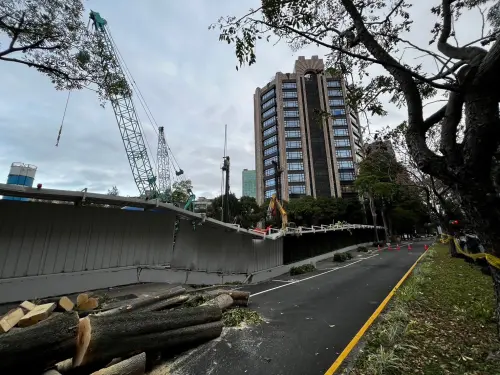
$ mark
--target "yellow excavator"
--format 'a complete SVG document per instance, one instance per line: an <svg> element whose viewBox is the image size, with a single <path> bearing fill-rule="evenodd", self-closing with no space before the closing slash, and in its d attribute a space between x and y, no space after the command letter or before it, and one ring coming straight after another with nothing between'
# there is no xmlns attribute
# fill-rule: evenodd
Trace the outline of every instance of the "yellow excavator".
<svg viewBox="0 0 500 375"><path fill-rule="evenodd" d="M267 214L268 212L268 216L276 216L277 211L279 211L281 217L282 225L282 230L285 230L288 225L288 217L287 213L277 198L276 194L273 194L269 203L268 209Z"/></svg>

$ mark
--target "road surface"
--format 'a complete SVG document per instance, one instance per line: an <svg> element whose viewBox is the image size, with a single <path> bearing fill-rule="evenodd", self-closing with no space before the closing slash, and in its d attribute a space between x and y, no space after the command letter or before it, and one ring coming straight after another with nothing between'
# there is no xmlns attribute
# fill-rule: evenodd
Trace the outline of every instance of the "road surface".
<svg viewBox="0 0 500 375"><path fill-rule="evenodd" d="M425 242L414 243L411 253L404 247L399 251L382 251L357 257L345 263L324 262L318 265L318 271L297 277L283 276L271 281L241 288L252 292L250 306L261 314L267 323L251 328L229 330L219 339L201 347L183 360L175 362L170 369L172 375L241 375L261 375L323 375L382 301L422 253Z"/></svg>

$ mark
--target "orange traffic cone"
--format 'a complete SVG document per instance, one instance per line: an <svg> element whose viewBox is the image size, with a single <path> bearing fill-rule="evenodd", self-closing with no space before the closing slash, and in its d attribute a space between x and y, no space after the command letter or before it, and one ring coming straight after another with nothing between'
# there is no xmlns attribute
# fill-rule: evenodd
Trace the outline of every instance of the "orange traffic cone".
<svg viewBox="0 0 500 375"><path fill-rule="evenodd" d="M390 243L388 245L388 249L389 251L392 250Z"/></svg>
<svg viewBox="0 0 500 375"><path fill-rule="evenodd" d="M379 244L378 247L378 251L381 251L381 248Z"/></svg>
<svg viewBox="0 0 500 375"><path fill-rule="evenodd" d="M398 243L397 247L397 251L400 251L400 246Z"/></svg>
<svg viewBox="0 0 500 375"><path fill-rule="evenodd" d="M408 251L412 250L411 244L408 244Z"/></svg>
<svg viewBox="0 0 500 375"><path fill-rule="evenodd" d="M424 250L426 251L430 248L429 247L426 243L424 246Z"/></svg>

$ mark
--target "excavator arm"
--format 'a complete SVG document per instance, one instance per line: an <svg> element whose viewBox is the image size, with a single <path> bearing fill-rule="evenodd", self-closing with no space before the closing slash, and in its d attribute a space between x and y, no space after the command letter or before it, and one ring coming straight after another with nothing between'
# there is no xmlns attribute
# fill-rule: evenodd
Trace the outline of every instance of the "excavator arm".
<svg viewBox="0 0 500 375"><path fill-rule="evenodd" d="M273 216L277 208L278 212L279 211L282 221L282 229L285 230L288 224L288 217L287 213L277 198L275 194L274 193L269 203L268 212Z"/></svg>

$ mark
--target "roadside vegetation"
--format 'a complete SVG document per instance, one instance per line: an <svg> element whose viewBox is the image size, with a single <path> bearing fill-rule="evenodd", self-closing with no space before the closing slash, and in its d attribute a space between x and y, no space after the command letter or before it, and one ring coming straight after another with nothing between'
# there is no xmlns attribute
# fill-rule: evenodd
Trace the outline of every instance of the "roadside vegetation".
<svg viewBox="0 0 500 375"><path fill-rule="evenodd" d="M409 374L436 375L461 374L500 374L500 356L494 354L500 351L494 316L495 297L491 278L481 273L478 267L458 258L450 258L446 245L439 244L433 246L412 275L397 292L385 313L367 333L366 338L351 371L344 370L344 374L356 375Z"/></svg>
<svg viewBox="0 0 500 375"><path fill-rule="evenodd" d="M303 274L315 271L316 269L316 267L312 264L304 264L304 265L293 267L290 270L290 274L291 276Z"/></svg>
<svg viewBox="0 0 500 375"><path fill-rule="evenodd" d="M344 262L353 258L353 255L349 252L344 252L342 253L338 253L334 254L333 259L334 262Z"/></svg>

